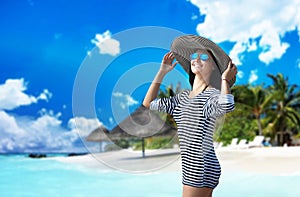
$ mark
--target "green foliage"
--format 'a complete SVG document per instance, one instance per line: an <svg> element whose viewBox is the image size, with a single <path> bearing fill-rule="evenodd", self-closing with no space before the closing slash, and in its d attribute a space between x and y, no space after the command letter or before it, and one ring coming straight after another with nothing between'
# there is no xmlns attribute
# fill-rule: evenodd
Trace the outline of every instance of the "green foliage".
<svg viewBox="0 0 300 197"><path fill-rule="evenodd" d="M105 152L110 151L114 151L128 148L130 147L130 143L129 140L125 139L116 139L118 140L113 140L113 143L109 144L108 143L105 147L105 151L104 149Z"/></svg>
<svg viewBox="0 0 300 197"><path fill-rule="evenodd" d="M156 137L146 138L144 142L145 144L145 149L157 149L172 148L174 144L178 144L178 141L176 137L175 138L170 136L166 137ZM142 148L142 141L140 140L136 140L131 143L132 147L134 147L134 150L141 150Z"/></svg>
<svg viewBox="0 0 300 197"><path fill-rule="evenodd" d="M252 118L248 118L252 116L240 106L242 105L237 104L236 109L225 116L225 120L223 125L220 125L218 129L215 133L214 138L215 141L222 142L226 145L230 144L233 138L246 139L250 142L255 136L258 131L258 129L255 120Z"/></svg>
<svg viewBox="0 0 300 197"><path fill-rule="evenodd" d="M261 117L268 111L272 103L273 95L269 93L266 89L264 89L262 85L257 86L243 85L241 86L235 86L232 90L232 92L235 96L235 102L238 103L240 108L246 111L252 116L256 119L258 130L259 135L262 135L263 131L263 126L261 121Z"/></svg>
<svg viewBox="0 0 300 197"><path fill-rule="evenodd" d="M281 132L281 137L278 143L279 145L283 145L284 141L283 140L283 133L286 131L294 131L295 134L299 132L300 118L299 110L300 106L300 93L295 84L292 85L288 84L288 79L284 77L281 73L280 73L275 76L270 74L268 75L273 81L273 85L269 86L267 91L270 91L273 96L273 104L271 109L273 117L272 122L272 127L273 132L276 132L274 135L278 132Z"/></svg>
<svg viewBox="0 0 300 197"><path fill-rule="evenodd" d="M287 77L286 79L280 72L276 76L269 74L267 75L273 80L273 84L269 86L260 85L254 86L249 84L245 85L237 85L232 88L232 93L235 98L236 109L232 112L226 115L225 122L220 121L214 136L214 141L223 142L225 145L231 143L232 138L246 139L251 142L256 135L263 135L267 137L271 137L273 141L277 139L278 132L291 131L296 135L300 137L300 92L296 84L289 85ZM169 97L179 93L180 91L180 84L177 84L176 90L174 92L172 85L160 90L158 97ZM177 126L171 115L164 114L160 114L163 120L175 127ZM156 142L152 147L158 147L159 142ZM278 144L281 145L285 142L279 140Z"/></svg>
<svg viewBox="0 0 300 197"><path fill-rule="evenodd" d="M179 82L176 86L175 91L173 89L173 84L165 88L167 89L160 89L158 94L158 98L164 98L174 96L179 93L180 93L181 89L181 85ZM175 128L177 128L176 122L175 121L172 116L172 115L166 113L160 112L159 115L162 119L166 121L166 123L174 127Z"/></svg>
<svg viewBox="0 0 300 197"><path fill-rule="evenodd" d="M129 148L130 144L128 140L124 139L117 139L119 140L115 140L114 143L118 146L123 149Z"/></svg>
<svg viewBox="0 0 300 197"><path fill-rule="evenodd" d="M225 144L230 143L232 138L252 140L255 135L264 135L270 137L274 140L277 138L277 134L281 132L282 133L286 131L291 131L295 134L299 133L300 117L300 92L295 84L292 85L288 84L288 79L284 77L281 73L275 75L267 75L273 80L273 84L267 87L260 85L256 86L246 85L242 85L236 86L232 89L232 93L235 97L236 108L234 112L232 112L226 116L226 120L221 132L216 132L214 140L221 141ZM277 143L281 146L284 142L282 137Z"/></svg>
<svg viewBox="0 0 300 197"><path fill-rule="evenodd" d="M112 151L122 150L121 149L121 148L115 144L107 144L104 149L105 152Z"/></svg>

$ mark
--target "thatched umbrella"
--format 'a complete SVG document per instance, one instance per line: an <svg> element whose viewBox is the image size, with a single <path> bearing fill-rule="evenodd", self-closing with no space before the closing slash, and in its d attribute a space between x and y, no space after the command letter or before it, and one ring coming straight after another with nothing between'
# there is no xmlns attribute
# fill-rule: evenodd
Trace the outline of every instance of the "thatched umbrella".
<svg viewBox="0 0 300 197"><path fill-rule="evenodd" d="M109 138L113 139L128 138L142 138L142 152L144 158L145 156L144 138L148 137L159 136L172 136L176 135L177 129L164 122L159 116L159 115L143 106L138 108L124 120L118 125L114 128L108 133Z"/></svg>
<svg viewBox="0 0 300 197"><path fill-rule="evenodd" d="M102 152L102 142L105 141L110 141L107 135L109 132L110 131L103 126L101 126L91 132L86 138L86 141L95 142L100 142L100 152Z"/></svg>

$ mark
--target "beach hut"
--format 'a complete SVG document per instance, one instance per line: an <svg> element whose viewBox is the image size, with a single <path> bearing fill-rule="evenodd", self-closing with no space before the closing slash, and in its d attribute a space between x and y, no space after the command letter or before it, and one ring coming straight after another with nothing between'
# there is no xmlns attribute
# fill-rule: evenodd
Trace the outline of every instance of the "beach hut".
<svg viewBox="0 0 300 197"><path fill-rule="evenodd" d="M101 126L91 132L86 138L86 141L95 142L99 142L100 144L100 152L104 151L102 149L102 142L106 141L110 141L110 140L107 135L109 132L110 131L103 126Z"/></svg>
<svg viewBox="0 0 300 197"><path fill-rule="evenodd" d="M140 106L131 114L120 123L108 133L108 137L112 139L129 138L138 138L142 140L142 156L145 157L145 150L144 139L148 137L165 136L175 136L177 132L176 128L168 124L160 118L158 114L148 109L143 106Z"/></svg>

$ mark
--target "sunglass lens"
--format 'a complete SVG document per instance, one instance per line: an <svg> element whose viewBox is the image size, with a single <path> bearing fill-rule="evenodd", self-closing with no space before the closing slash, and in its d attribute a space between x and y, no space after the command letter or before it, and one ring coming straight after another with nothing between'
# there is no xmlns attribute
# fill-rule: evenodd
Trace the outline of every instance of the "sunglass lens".
<svg viewBox="0 0 300 197"><path fill-rule="evenodd" d="M208 60L209 56L206 54L200 54L200 59L204 61Z"/></svg>
<svg viewBox="0 0 300 197"><path fill-rule="evenodd" d="M198 58L198 53L193 53L192 55L191 53L190 59L193 60Z"/></svg>
<svg viewBox="0 0 300 197"><path fill-rule="evenodd" d="M209 58L208 54L202 53L204 54L193 53L192 55L191 53L190 59L193 60L194 60L200 57L201 60L204 61L208 60Z"/></svg>

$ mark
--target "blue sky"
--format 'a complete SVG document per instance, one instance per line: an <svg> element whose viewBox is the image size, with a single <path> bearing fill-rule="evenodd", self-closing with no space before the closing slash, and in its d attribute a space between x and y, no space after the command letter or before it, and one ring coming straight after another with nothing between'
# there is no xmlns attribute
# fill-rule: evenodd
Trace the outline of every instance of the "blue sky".
<svg viewBox="0 0 300 197"><path fill-rule="evenodd" d="M268 0L261 2L260 0L248 1L229 0L221 1L186 0L124 1L113 0L107 1L88 0L69 1L58 0L50 1L20 0L10 1L1 1L0 12L1 17L0 46L1 61L0 72L0 152L63 151L86 151L85 146L94 147L94 145L83 143L82 139L101 124L110 129L140 105L148 84L154 76L162 57L177 34L198 34L209 38L218 43L230 56L238 66L239 70L237 84L270 84L271 80L265 75L269 73L275 75L280 72L286 76L291 84L299 84L300 68L299 48L300 20L300 1L276 1ZM183 89L188 87L183 70L178 66L175 71L166 78L164 85L182 83ZM132 42L138 46L129 46ZM149 43L156 39L157 43Z"/></svg>

